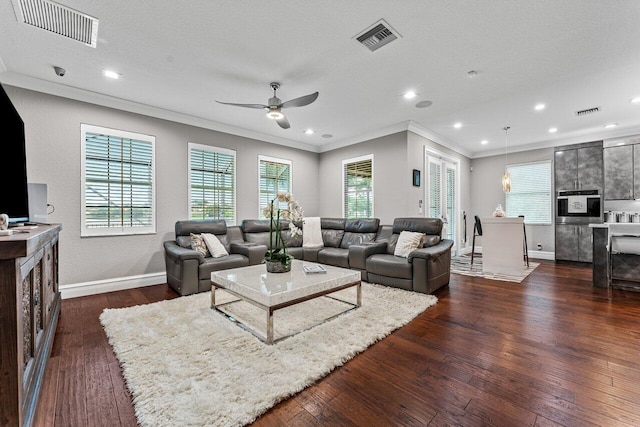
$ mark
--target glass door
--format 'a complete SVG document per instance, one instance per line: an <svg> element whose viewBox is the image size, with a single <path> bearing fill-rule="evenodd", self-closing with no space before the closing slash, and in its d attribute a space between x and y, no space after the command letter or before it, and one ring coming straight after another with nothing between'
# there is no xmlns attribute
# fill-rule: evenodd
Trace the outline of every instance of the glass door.
<svg viewBox="0 0 640 427"><path fill-rule="evenodd" d="M456 239L458 223L456 213L457 164L452 161L431 154L427 154L426 162L427 164L427 182L426 189L427 195L426 199L428 204L426 211L427 217L436 218L441 218L443 222L443 228L442 237L454 241L454 252L456 249Z"/></svg>

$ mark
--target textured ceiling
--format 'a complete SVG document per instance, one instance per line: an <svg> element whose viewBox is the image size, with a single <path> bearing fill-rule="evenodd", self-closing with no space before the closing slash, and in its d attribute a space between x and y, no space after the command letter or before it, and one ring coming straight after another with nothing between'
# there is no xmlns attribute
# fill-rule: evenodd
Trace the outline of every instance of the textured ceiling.
<svg viewBox="0 0 640 427"><path fill-rule="evenodd" d="M640 133L640 105L629 102L640 94L640 3L636 0L486 0L416 1L408 0L248 1L98 1L64 0L59 3L100 19L96 49L55 34L18 22L10 0L1 0L0 9L0 82L193 124L315 151L324 151L408 128L475 158L504 151L504 126L509 126L509 148L515 150ZM277 95L284 101L318 91L319 99L309 106L284 110L292 128L284 130L258 110L221 105L214 101L264 104L272 94L269 83L274 81L282 83ZM401 37L372 53L355 40L356 35L383 18ZM601 112L577 118L574 111L599 105ZM102 69L114 69L123 76L117 81L104 79ZM411 101L401 95L410 88L419 94ZM52 66L65 67L67 75L58 78ZM429 108L415 108L415 103L426 100L434 102ZM542 112L533 111L535 103L547 104ZM312 136L302 133L307 127L317 131ZM604 129L607 123L619 123L615 129ZM549 134L549 127L558 127L558 133ZM468 76L470 69L478 73L473 79Z"/></svg>

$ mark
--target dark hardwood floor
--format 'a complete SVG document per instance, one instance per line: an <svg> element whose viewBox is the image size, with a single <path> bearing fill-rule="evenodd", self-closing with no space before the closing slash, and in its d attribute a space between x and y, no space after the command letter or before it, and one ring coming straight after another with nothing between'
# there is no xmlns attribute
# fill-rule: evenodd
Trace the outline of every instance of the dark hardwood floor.
<svg viewBox="0 0 640 427"><path fill-rule="evenodd" d="M586 267L542 261L541 265L521 284L454 275L448 287L436 293L439 303L420 315L412 322L370 348L304 391L274 407L255 422L255 426L379 426L396 425L437 426L450 425L473 426L640 426L640 294L616 290L610 302L605 290L591 287L591 270ZM62 301L62 311L36 417L36 426L137 426L133 406L115 357L97 318L104 308L136 305L177 297L166 285L148 287Z"/></svg>

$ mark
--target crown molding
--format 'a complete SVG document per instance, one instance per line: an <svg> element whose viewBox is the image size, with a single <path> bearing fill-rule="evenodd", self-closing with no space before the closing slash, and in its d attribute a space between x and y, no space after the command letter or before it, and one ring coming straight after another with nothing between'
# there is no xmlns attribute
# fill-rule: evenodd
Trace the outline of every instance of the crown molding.
<svg viewBox="0 0 640 427"><path fill-rule="evenodd" d="M144 104L134 102L86 90L68 86L11 72L2 72L0 76L0 82L8 85L83 102L166 120L208 129L233 135L317 153L320 152L319 147L293 140L276 137L242 128L228 125L199 117L184 114ZM2 62L0 57L0 71L2 68Z"/></svg>

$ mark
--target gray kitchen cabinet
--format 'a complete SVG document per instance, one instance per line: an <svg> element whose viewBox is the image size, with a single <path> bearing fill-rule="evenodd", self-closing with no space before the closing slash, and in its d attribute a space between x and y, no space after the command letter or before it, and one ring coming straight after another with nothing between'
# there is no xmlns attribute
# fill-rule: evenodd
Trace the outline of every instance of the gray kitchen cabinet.
<svg viewBox="0 0 640 427"><path fill-rule="evenodd" d="M555 183L556 191L576 189L577 181L577 168L578 164L577 159L577 149L572 149L568 150L555 151Z"/></svg>
<svg viewBox="0 0 640 427"><path fill-rule="evenodd" d="M587 225L556 224L555 229L555 256L556 260L587 262L592 262L593 258L592 235L592 229Z"/></svg>
<svg viewBox="0 0 640 427"><path fill-rule="evenodd" d="M603 189L603 168L604 170L602 142L582 144L576 146L558 147L555 152L555 187L556 191L569 190L599 190L601 193Z"/></svg>
<svg viewBox="0 0 640 427"><path fill-rule="evenodd" d="M634 175L640 175L639 171L634 174L634 155L637 161L640 161L640 151L635 146L629 145L623 145L603 149L604 167L604 180L605 188L604 195L605 200L629 200L634 199ZM640 176L638 176L637 182L640 187ZM640 195L640 190L636 194Z"/></svg>

